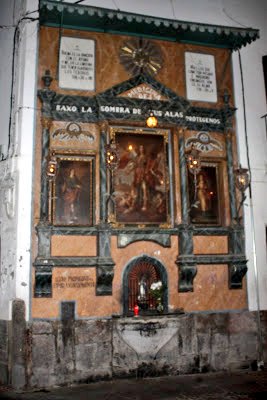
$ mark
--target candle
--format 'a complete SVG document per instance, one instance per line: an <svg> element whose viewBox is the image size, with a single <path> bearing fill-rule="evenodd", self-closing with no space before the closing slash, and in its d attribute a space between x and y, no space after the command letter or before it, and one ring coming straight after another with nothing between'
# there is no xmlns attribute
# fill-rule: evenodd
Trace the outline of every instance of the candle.
<svg viewBox="0 0 267 400"><path fill-rule="evenodd" d="M134 316L138 316L139 314L139 309L138 305L135 305L134 308Z"/></svg>

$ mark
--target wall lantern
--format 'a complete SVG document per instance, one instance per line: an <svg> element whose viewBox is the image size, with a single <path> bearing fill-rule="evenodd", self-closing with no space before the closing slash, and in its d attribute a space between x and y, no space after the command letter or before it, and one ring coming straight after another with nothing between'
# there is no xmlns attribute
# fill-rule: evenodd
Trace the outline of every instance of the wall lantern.
<svg viewBox="0 0 267 400"><path fill-rule="evenodd" d="M117 168L119 161L119 154L118 149L116 143L112 142L111 143L106 145L105 148L105 155L106 167L110 170L112 171Z"/></svg>
<svg viewBox="0 0 267 400"><path fill-rule="evenodd" d="M158 122L157 118L156 117L153 112L154 111L149 111L148 116L146 120L146 125L150 128L155 128L157 126Z"/></svg>
<svg viewBox="0 0 267 400"><path fill-rule="evenodd" d="M190 150L187 154L186 157L187 161L188 169L191 173L195 175L199 173L201 169L200 151L196 149L194 145L193 144Z"/></svg>
<svg viewBox="0 0 267 400"><path fill-rule="evenodd" d="M187 164L189 172L193 174L194 178L194 201L191 205L191 207L198 207L197 194L197 185L198 187L197 180L197 174L200 172L201 168L200 151L195 148L194 144L192 144L191 149L187 152L186 156Z"/></svg>
<svg viewBox="0 0 267 400"><path fill-rule="evenodd" d="M250 176L248 172L248 169L240 167L234 170L235 178L235 183L237 188L238 188L243 194L245 191L248 187L250 183Z"/></svg>
<svg viewBox="0 0 267 400"><path fill-rule="evenodd" d="M249 170L245 168L242 168L240 164L239 168L238 168L234 170L235 180L235 184L237 188L241 193L242 197L241 196L241 200L237 210L237 215L239 220L239 213L240 209L244 202L246 198L245 191L248 187L250 184L250 177Z"/></svg>
<svg viewBox="0 0 267 400"><path fill-rule="evenodd" d="M53 79L51 75L50 74L50 70L48 70L50 69L46 70L44 75L42 77L43 82L46 89L49 89L50 86L52 81L53 81Z"/></svg>
<svg viewBox="0 0 267 400"><path fill-rule="evenodd" d="M120 160L119 153L116 142L111 141L110 143L105 146L105 161L107 169L110 171L110 180L109 193L107 197L106 204L107 208L108 207L110 200L113 205L114 208L115 206L115 195L113 187L114 182L113 181L114 177L114 173L118 165Z"/></svg>
<svg viewBox="0 0 267 400"><path fill-rule="evenodd" d="M58 164L57 159L54 152L52 152L49 157L48 159L46 171L46 174L49 180L51 180L55 178L57 172Z"/></svg>

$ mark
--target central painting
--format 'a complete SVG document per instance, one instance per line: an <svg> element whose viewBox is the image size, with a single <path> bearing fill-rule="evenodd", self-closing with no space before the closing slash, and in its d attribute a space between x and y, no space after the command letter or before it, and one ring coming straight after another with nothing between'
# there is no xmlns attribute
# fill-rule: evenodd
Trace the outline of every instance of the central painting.
<svg viewBox="0 0 267 400"><path fill-rule="evenodd" d="M169 223L169 179L168 156L168 131L160 130L152 132L144 130L132 130L115 129L113 132L113 139L116 143L119 154L119 163L114 175L115 207L115 219L117 223L124 224L137 224L142 225L152 224L157 225Z"/></svg>

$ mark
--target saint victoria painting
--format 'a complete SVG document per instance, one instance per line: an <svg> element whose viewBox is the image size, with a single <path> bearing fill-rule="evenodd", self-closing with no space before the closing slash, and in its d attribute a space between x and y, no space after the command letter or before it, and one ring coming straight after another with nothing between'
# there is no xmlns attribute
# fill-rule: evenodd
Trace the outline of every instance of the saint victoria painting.
<svg viewBox="0 0 267 400"><path fill-rule="evenodd" d="M218 173L218 163L203 163L200 171L196 177L196 182L194 182L194 176L190 173L188 173L189 190L190 207L191 205L190 212L191 222L195 224L218 225L220 224L220 215L219 198L218 194L219 190Z"/></svg>

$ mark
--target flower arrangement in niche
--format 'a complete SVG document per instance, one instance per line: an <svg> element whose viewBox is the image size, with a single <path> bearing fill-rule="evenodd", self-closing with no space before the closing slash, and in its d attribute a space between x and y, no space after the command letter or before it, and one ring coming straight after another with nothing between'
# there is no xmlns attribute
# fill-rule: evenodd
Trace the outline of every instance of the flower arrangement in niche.
<svg viewBox="0 0 267 400"><path fill-rule="evenodd" d="M152 297L156 300L157 305L156 307L158 312L163 312L163 302L164 286L162 282L161 281L157 281L157 282L152 283L150 287L150 293Z"/></svg>

